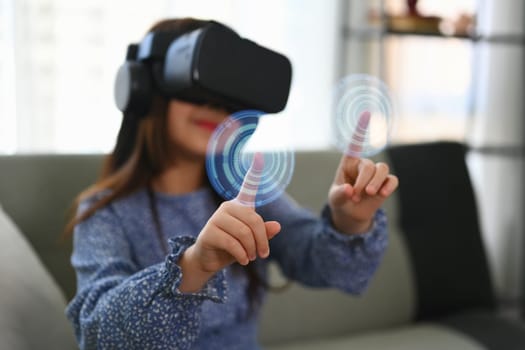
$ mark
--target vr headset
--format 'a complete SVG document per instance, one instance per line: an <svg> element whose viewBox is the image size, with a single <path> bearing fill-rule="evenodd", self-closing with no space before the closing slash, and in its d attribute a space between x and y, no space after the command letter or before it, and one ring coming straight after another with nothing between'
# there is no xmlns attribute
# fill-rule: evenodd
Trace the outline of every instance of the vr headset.
<svg viewBox="0 0 525 350"><path fill-rule="evenodd" d="M124 113L139 116L147 115L155 93L168 98L175 98L198 104L208 104L221 106L232 112L247 109L256 109L268 113L276 113L284 109L288 98L291 80L291 62L284 56L241 37L231 29L219 23L211 21L208 25L188 33L183 34L163 31L150 33L138 44L129 44L125 63L119 68L115 83L115 99L117 107Z"/></svg>

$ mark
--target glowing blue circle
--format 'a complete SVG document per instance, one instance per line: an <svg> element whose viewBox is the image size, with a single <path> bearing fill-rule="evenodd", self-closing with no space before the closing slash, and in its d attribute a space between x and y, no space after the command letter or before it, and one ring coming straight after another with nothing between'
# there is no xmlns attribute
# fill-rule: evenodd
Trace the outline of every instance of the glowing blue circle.
<svg viewBox="0 0 525 350"><path fill-rule="evenodd" d="M236 198L243 185L245 177L252 164L254 152L245 151L247 142L256 130L259 118L264 112L253 110L247 110L233 113L227 120L217 127L211 137L207 147L206 168L209 180L217 193L227 200ZM257 193L253 202L251 203L241 201L243 205L258 206L265 205L278 198L285 190L292 178L295 160L293 151L287 149L264 151L260 152L264 160L264 167L258 177Z"/></svg>
<svg viewBox="0 0 525 350"><path fill-rule="evenodd" d="M394 108L389 89L380 79L366 74L355 74L342 79L336 88L334 99L335 107L334 120L335 146L347 155L357 157L370 157L382 151L390 141L393 125Z"/></svg>

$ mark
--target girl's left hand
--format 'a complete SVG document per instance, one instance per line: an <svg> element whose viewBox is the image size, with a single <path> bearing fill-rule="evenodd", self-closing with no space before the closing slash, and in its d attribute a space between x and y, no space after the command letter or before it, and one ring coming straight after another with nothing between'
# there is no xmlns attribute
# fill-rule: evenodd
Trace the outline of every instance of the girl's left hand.
<svg viewBox="0 0 525 350"><path fill-rule="evenodd" d="M379 209L385 200L393 193L398 186L398 178L394 175L390 174L388 164L380 162L375 163L368 159L363 159L344 155L341 160L336 173L335 178L329 192L329 199L328 203L331 209L332 221L337 230L344 233L350 234L367 232L371 227L375 212Z"/></svg>

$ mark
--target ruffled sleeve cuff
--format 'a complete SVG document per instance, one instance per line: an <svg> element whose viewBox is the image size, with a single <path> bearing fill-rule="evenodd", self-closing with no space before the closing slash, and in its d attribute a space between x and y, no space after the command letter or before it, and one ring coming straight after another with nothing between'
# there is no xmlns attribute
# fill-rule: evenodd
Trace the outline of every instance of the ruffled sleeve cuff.
<svg viewBox="0 0 525 350"><path fill-rule="evenodd" d="M327 284L336 287L353 294L362 294L366 289L373 274L376 270L385 251L388 243L385 212L380 209L375 214L372 226L368 232L359 234L345 234L335 230L331 220L330 209L326 206L322 214L324 228L314 249L314 255L321 258L318 263L319 270L323 272L323 278Z"/></svg>
<svg viewBox="0 0 525 350"><path fill-rule="evenodd" d="M364 245L372 249L375 248L380 251L385 249L387 244L387 217L385 211L381 208L376 211L371 228L366 233L352 234L345 234L335 229L332 222L330 209L328 205L325 205L321 215L323 223L324 229L323 231L330 240L345 244L351 244L360 241L364 243Z"/></svg>
<svg viewBox="0 0 525 350"><path fill-rule="evenodd" d="M179 289L182 279L182 271L178 263L180 258L186 249L196 241L195 237L189 236L179 236L168 241L172 252L166 256L165 263L165 267L163 273L163 277L167 291L177 298L190 298L194 300L210 300L217 303L224 303L227 298L227 285L224 270L217 272L205 285L200 291L192 293L182 293Z"/></svg>

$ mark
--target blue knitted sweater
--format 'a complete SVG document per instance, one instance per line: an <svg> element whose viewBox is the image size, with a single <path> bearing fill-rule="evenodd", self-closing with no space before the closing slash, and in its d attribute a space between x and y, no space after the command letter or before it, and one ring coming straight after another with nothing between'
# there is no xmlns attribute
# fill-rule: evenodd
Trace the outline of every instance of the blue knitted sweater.
<svg viewBox="0 0 525 350"><path fill-rule="evenodd" d="M74 233L74 250L71 260L77 275L77 293L66 309L66 314L73 324L80 349L259 349L256 326L259 310L250 310L250 303L246 293L248 277L233 265L218 273L198 293L181 293L178 289L181 279L181 271L177 263L182 253L192 243L216 208L217 203L210 189L205 188L189 194L176 196L157 193L155 199L164 239L170 241L167 255L157 234L146 191L140 190L99 210L92 216L76 226ZM320 218L300 207L288 196L284 195L277 200L256 210L266 220L278 220L283 229L270 243L270 258L256 260L258 270L264 277L268 260L275 260L287 277L308 286L335 287L350 293L362 293L379 263L387 243L385 214L380 210L376 213L373 227L367 234L345 235L334 230L330 222L327 206ZM86 210L93 202L93 198L80 203L79 212Z"/></svg>

